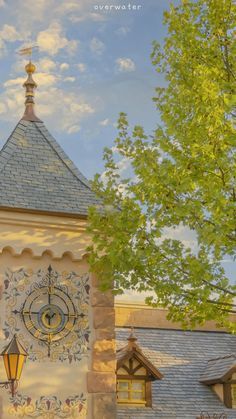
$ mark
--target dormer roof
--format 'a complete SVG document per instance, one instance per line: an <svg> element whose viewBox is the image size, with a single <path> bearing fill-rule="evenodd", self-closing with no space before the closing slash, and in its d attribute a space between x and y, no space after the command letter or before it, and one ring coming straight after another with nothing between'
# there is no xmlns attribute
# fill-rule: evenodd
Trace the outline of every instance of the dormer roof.
<svg viewBox="0 0 236 419"><path fill-rule="evenodd" d="M233 373L236 372L236 356L235 354L231 354L229 355L209 360L207 363L206 367L201 375L200 380L200 382L205 384L208 385L212 385L218 383L224 383L229 378L230 378Z"/></svg>
<svg viewBox="0 0 236 419"><path fill-rule="evenodd" d="M146 369L149 374L150 378L153 380L162 379L163 377L162 373L159 371L145 355L140 347L137 343L137 339L132 330L130 335L127 340L128 340L128 344L125 346L117 350L116 356L117 358L117 370L123 366L125 362L129 361L131 359L135 359Z"/></svg>

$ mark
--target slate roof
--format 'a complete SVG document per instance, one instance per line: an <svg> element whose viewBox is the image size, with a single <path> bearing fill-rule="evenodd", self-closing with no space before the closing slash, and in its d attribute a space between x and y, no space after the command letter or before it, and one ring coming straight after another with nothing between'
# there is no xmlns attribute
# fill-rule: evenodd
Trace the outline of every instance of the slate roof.
<svg viewBox="0 0 236 419"><path fill-rule="evenodd" d="M211 415L225 413L228 419L236 419L236 409L227 409L210 387L199 382L201 375L207 366L209 359L223 357L227 354L236 353L236 337L222 332L196 332L172 330L135 328L135 332L140 346L145 355L156 367L163 375L163 379L152 382L153 408L138 408L119 406L117 419L195 419L202 412L207 412ZM116 334L119 348L124 346L129 332L128 328L118 328Z"/></svg>
<svg viewBox="0 0 236 419"><path fill-rule="evenodd" d="M0 152L0 208L14 208L45 211L86 216L91 205L99 205L99 201L91 190L87 180L75 166L46 128L43 122L27 121L22 119L18 124Z"/></svg>
<svg viewBox="0 0 236 419"><path fill-rule="evenodd" d="M214 359L209 360L202 374L201 373L200 381L204 383L213 384L219 382L224 382L225 380L225 376L227 376L234 368L236 372L236 354L232 354L227 356L221 357Z"/></svg>

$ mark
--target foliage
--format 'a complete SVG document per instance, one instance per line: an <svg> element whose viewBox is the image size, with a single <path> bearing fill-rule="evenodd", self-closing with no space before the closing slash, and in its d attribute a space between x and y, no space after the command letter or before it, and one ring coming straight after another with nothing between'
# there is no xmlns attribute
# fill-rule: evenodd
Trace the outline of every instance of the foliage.
<svg viewBox="0 0 236 419"><path fill-rule="evenodd" d="M236 328L229 318L229 313L235 313L236 285L230 283L221 264L222 260L236 257L236 187L235 183L236 167L235 151L236 133L235 124L236 106L236 6L232 0L207 0L183 1L179 7L172 7L164 15L164 22L169 30L162 49L156 41L153 46L152 61L157 71L165 75L165 84L157 88L154 100L162 122L156 129L153 136L147 136L142 127L137 126L131 131L125 113L119 116L119 134L112 149L105 149L104 156L106 172L101 176L97 175L94 181L94 189L104 202L105 207L103 212L93 208L90 212L90 231L94 237L90 257L91 267L100 277L103 289L108 288L115 280L115 292L119 293L126 289L150 291L149 304L168 307L170 319L181 321L184 326L193 326L211 319L235 332ZM193 232L196 238L196 247L189 247L177 237L180 227ZM129 164L130 178L125 179L120 170L121 162Z"/></svg>

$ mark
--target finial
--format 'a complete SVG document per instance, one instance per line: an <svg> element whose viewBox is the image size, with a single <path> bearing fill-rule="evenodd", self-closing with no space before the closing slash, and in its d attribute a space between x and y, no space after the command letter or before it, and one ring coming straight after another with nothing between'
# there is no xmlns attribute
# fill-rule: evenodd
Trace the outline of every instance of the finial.
<svg viewBox="0 0 236 419"><path fill-rule="evenodd" d="M32 76L36 69L36 67L30 60L29 62L25 67L26 72L28 75L28 77L23 86L26 90L25 97L26 97L25 104L25 110L24 114L22 118L23 120L34 121L40 121L40 119L35 115L34 110L34 89L38 87L34 80Z"/></svg>
<svg viewBox="0 0 236 419"><path fill-rule="evenodd" d="M137 341L137 338L134 333L134 329L132 326L131 329L129 337L127 338L128 342L128 345L132 347L135 346L135 342Z"/></svg>
<svg viewBox="0 0 236 419"><path fill-rule="evenodd" d="M25 66L25 70L28 75L28 77L23 86L26 90L25 97L26 97L25 104L25 110L24 114L22 118L23 120L34 121L39 121L40 123L40 119L35 115L34 110L34 89L38 87L34 80L32 76L36 69L36 67L31 61L32 54L32 50L38 46L29 46L31 47L24 48L19 51L20 56L21 55L28 55L29 57L29 63Z"/></svg>

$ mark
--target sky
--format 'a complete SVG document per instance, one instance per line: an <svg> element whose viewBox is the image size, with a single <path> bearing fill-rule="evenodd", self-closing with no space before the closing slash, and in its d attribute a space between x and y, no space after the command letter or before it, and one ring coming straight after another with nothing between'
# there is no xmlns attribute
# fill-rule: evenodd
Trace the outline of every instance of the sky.
<svg viewBox="0 0 236 419"><path fill-rule="evenodd" d="M163 80L152 65L150 57L153 39L162 43L166 33L162 20L164 10L168 9L171 2L167 0L39 0L0 0L0 125L1 129L0 148L5 142L24 112L24 91L22 85L26 79L24 67L28 60L18 54L19 49L31 43L37 44L38 49L33 56L33 62L38 66L34 78L38 86L35 97L37 116L44 122L51 133L87 178L91 179L96 172L103 173L102 153L105 146L112 147L117 134L116 123L120 112L126 112L131 124L143 125L147 133L152 133L160 120L152 100L156 86L162 84ZM178 236L188 244L193 242L194 238L187 232L180 228ZM228 273L232 276L233 266L230 261L226 261L225 266Z"/></svg>
<svg viewBox="0 0 236 419"><path fill-rule="evenodd" d="M112 146L117 133L116 124L120 112L127 112L131 124L142 124L150 134L155 128L158 121L158 116L152 99L159 77L152 65L150 57L153 39L162 42L165 32L162 20L163 11L169 6L169 0L132 0L132 2L116 0L70 0L66 1L56 0L0 0L0 57L1 63L0 86L0 111L1 127L0 146L3 144L23 113L24 107L24 91L22 84L26 78L24 70L25 60L17 54L18 50L30 42L38 44L39 50L34 53L33 60L37 67L34 78L38 85L36 96L36 112L39 118L43 120L49 129L80 169L88 178L92 178L95 173L103 170L102 154L104 146ZM119 10L109 9L111 5L122 6L129 4L137 10ZM107 11L102 7L107 5Z"/></svg>

